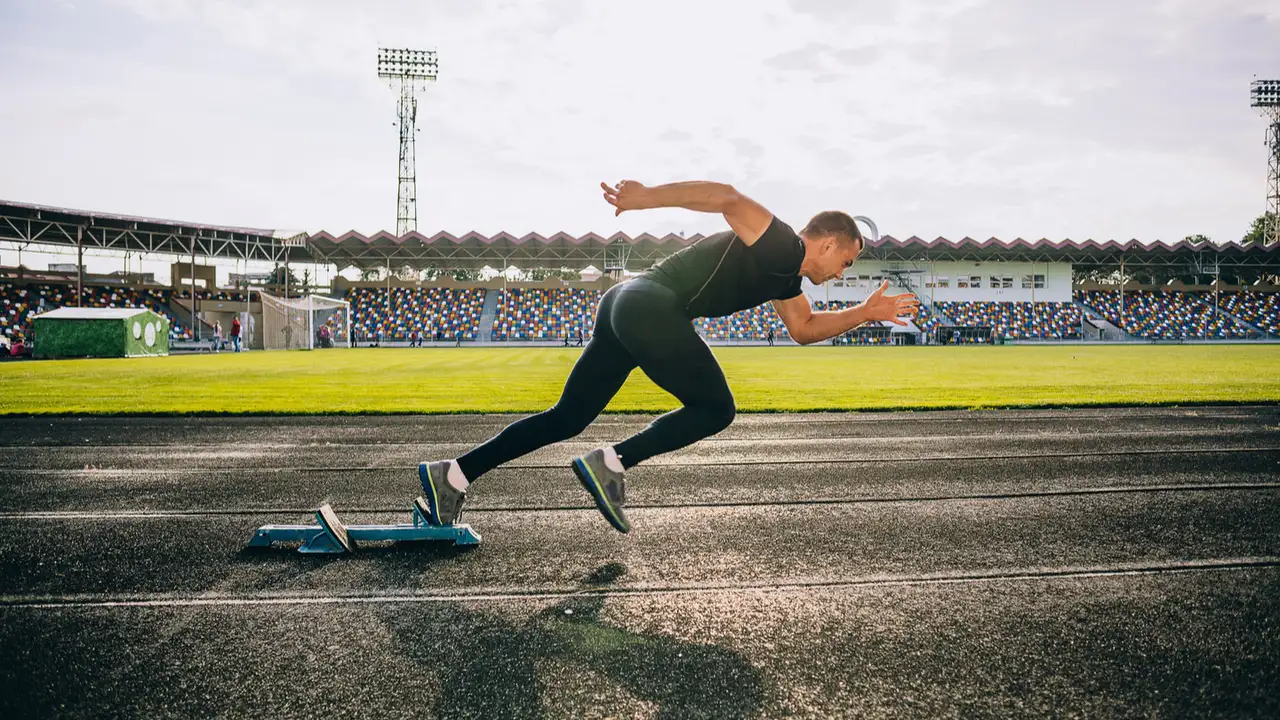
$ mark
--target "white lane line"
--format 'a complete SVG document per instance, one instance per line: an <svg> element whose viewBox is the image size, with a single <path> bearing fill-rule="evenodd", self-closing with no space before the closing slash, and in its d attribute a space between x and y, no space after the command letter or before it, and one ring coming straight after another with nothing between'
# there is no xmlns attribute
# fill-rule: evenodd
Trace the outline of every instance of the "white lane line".
<svg viewBox="0 0 1280 720"><path fill-rule="evenodd" d="M932 455L913 457L829 457L786 459L769 458L736 460L726 459L676 462L666 461L645 462L644 468L657 468L823 464L840 464L998 461L1004 460L1077 459L1081 460L1102 457L1169 455L1203 455L1280 452L1280 445L1233 448L1202 447L1116 450L1083 450L1055 453L967 455ZM7 475L126 474L179 474L293 472L372 472L383 471L410 472L413 468L406 466L367 465L363 466L330 466L276 466L232 468L218 467L131 468L103 467L50 469L42 468L8 468L0 472L0 477ZM507 463L502 469L567 469L568 463Z"/></svg>
<svg viewBox="0 0 1280 720"><path fill-rule="evenodd" d="M1280 489L1280 482L1257 482L1253 483L1224 483L1172 485L1122 486L1015 492L921 496L887 496L832 498L804 498L768 501L715 501L684 503L637 503L628 505L628 510L811 506L943 502L960 502L976 500L1005 500L1119 494L1269 490ZM316 509L305 507L265 507L257 508L203 510L85 510L0 512L0 521L75 520L199 519L214 517L233 517L275 515L311 515ZM595 505L555 506L493 506L468 508L467 512L476 514L509 512L534 513L596 511ZM343 507L346 515L404 513L403 507Z"/></svg>
<svg viewBox="0 0 1280 720"><path fill-rule="evenodd" d="M1208 559L1158 563L1040 569L1024 569L970 573L930 574L898 576L886 575L839 580L795 581L780 583L734 583L687 585L643 585L607 588L517 590L498 588L475 588L470 591L414 590L399 592L342 593L332 594L209 593L194 595L151 593L119 595L100 594L50 595L0 595L0 611L20 609L113 608L366 604L555 600L582 597L624 597L829 590L903 586L968 584L1015 581L1033 581L1215 572L1280 568L1280 556Z"/></svg>

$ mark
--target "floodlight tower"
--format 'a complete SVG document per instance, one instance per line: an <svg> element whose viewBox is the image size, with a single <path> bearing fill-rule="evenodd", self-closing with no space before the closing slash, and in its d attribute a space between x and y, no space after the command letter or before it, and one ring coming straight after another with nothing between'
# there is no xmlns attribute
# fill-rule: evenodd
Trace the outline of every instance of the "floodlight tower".
<svg viewBox="0 0 1280 720"><path fill-rule="evenodd" d="M1268 220L1264 226L1262 243L1265 247L1280 242L1280 80L1255 80L1251 85L1251 106L1257 109L1269 123L1266 142L1269 158L1268 191Z"/></svg>
<svg viewBox="0 0 1280 720"><path fill-rule="evenodd" d="M399 162L397 204L397 234L401 236L417 229L415 152L416 92L425 89L426 84L437 79L437 55L436 51L380 48L377 52L378 77L386 79L393 91L398 91Z"/></svg>

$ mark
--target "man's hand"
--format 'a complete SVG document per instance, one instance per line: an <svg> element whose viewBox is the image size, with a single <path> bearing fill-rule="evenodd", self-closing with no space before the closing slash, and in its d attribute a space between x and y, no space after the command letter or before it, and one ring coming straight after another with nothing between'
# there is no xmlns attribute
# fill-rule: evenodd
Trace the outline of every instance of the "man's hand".
<svg viewBox="0 0 1280 720"><path fill-rule="evenodd" d="M650 206L642 204L642 197L648 188L639 182L630 180L624 180L611 187L605 182L601 182L605 200L615 207L615 217L627 210L643 209Z"/></svg>
<svg viewBox="0 0 1280 720"><path fill-rule="evenodd" d="M888 321L900 326L907 326L906 322L900 321L898 317L914 317L919 311L919 300L914 294L908 293L892 295L884 295L889 283L885 279L880 287L871 293L858 307L862 309L864 321Z"/></svg>

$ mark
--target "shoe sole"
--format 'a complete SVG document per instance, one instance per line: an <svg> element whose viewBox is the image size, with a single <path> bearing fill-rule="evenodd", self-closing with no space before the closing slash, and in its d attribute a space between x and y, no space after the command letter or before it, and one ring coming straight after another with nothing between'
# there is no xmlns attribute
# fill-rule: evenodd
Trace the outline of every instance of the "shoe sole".
<svg viewBox="0 0 1280 720"><path fill-rule="evenodd" d="M428 521L433 525L442 526L443 524L440 519L438 508L438 502L428 463L420 463L419 468L420 483L423 487L427 502L429 511Z"/></svg>
<svg viewBox="0 0 1280 720"><path fill-rule="evenodd" d="M630 528L629 522L625 521L616 514L612 505L608 500L590 468L580 459L575 459L571 464L576 476L595 501L600 512L614 529L622 533L628 533Z"/></svg>

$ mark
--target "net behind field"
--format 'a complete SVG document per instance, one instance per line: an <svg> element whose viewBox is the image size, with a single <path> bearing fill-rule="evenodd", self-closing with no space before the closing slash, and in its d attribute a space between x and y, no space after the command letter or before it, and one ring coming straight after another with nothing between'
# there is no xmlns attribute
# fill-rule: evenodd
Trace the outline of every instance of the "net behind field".
<svg viewBox="0 0 1280 720"><path fill-rule="evenodd" d="M284 298L262 293L263 321L263 347L267 350L316 349L331 347L350 347L350 306L348 302L318 295L311 295L299 298Z"/></svg>

